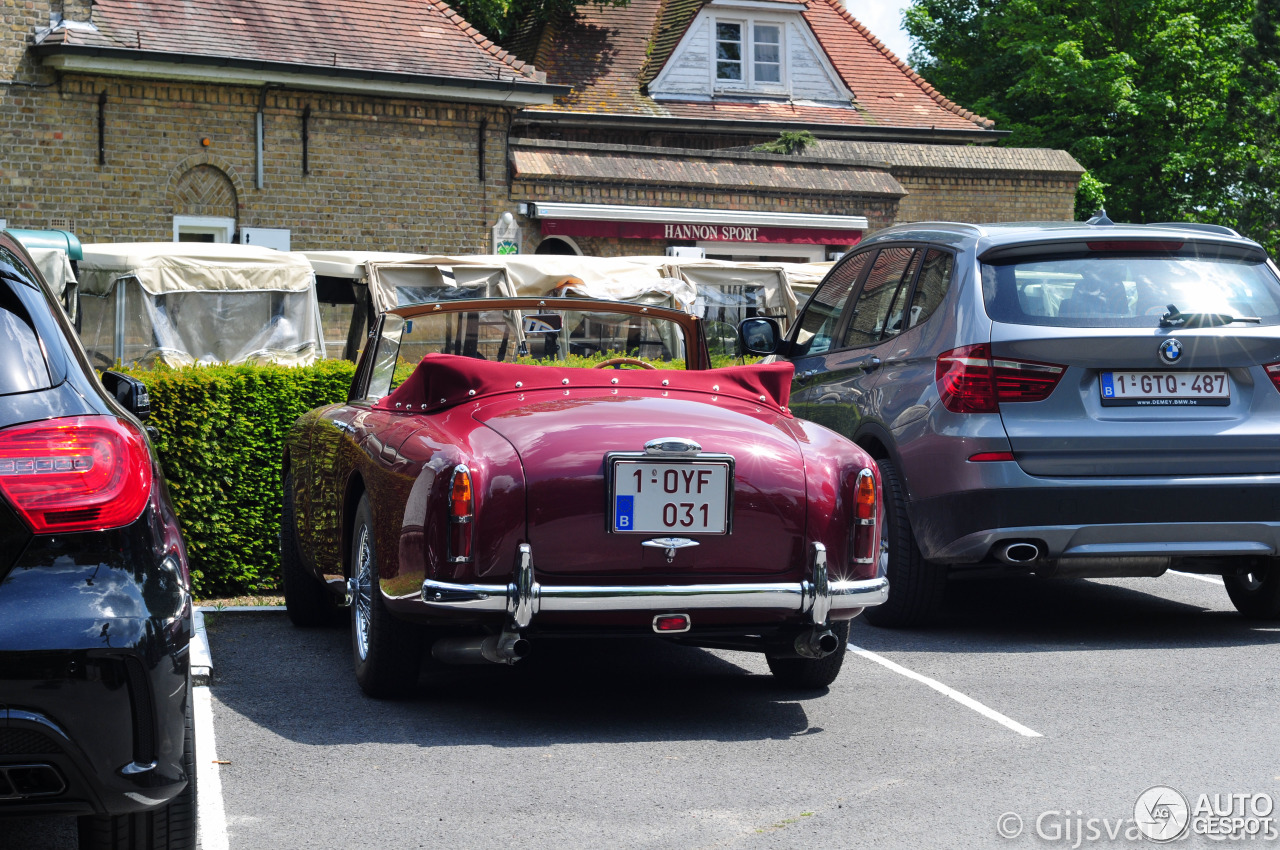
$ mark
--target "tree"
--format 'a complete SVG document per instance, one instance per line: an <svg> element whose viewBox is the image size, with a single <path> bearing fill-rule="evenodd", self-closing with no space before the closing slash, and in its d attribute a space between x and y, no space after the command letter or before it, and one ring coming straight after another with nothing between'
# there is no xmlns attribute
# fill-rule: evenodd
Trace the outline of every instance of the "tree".
<svg viewBox="0 0 1280 850"><path fill-rule="evenodd" d="M520 28L530 25L539 25L573 13L574 9L588 0L450 0L450 5L470 23L496 43L505 44ZM626 6L630 0L589 0L599 6Z"/></svg>
<svg viewBox="0 0 1280 850"><path fill-rule="evenodd" d="M1005 144L1023 147L1053 147L1067 150L1090 171L1084 189L1104 190L1109 215L1116 221L1207 220L1237 226L1277 248L1274 206L1267 226L1267 203L1274 204L1278 143L1272 125L1277 104L1280 0L1247 0L914 0L906 15L906 27L917 45L910 58L919 72L942 92L1012 132ZM1078 203L1081 218L1093 211Z"/></svg>

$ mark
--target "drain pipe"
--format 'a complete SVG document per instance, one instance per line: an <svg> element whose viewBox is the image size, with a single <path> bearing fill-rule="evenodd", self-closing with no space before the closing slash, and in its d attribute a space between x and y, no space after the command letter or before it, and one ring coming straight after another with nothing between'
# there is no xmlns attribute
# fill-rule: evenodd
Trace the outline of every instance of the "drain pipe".
<svg viewBox="0 0 1280 850"><path fill-rule="evenodd" d="M264 86L261 91L256 117L256 160L255 183L257 189L262 189L264 185L264 119L265 103L269 87Z"/></svg>

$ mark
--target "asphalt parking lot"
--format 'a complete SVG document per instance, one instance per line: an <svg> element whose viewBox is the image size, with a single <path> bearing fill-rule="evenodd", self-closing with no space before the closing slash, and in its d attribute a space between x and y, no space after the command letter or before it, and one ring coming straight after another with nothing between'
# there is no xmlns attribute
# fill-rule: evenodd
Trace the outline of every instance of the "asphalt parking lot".
<svg viewBox="0 0 1280 850"><path fill-rule="evenodd" d="M278 612L207 616L215 673L209 694L215 745L202 740L201 763L215 778L201 785L203 850L278 850L293 847L488 848L496 844L541 847L920 847L1133 846L1135 803L1146 789L1163 784L1181 793L1192 811L1200 803L1244 808L1243 829L1258 828L1257 842L1280 845L1280 812L1256 813L1280 795L1276 648L1280 627L1240 619L1216 580L1171 574L1160 579L974 582L953 585L947 622L928 630L894 633L856 624L843 674L827 693L801 696L778 688L757 656L673 647L650 641L544 645L518 666L427 669L413 699L387 703L364 698L353 680L347 630L297 630ZM0 848L74 847L74 833L49 822L25 821L5 831ZM1192 834L1182 847L1220 843ZM1232 828L1230 817L1200 823Z"/></svg>

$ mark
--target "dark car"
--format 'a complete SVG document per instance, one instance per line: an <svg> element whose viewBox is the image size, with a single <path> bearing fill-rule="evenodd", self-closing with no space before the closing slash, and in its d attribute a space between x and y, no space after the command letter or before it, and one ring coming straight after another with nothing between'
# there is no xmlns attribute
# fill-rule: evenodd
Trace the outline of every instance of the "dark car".
<svg viewBox="0 0 1280 850"><path fill-rule="evenodd" d="M1224 228L1207 225L1118 225L1103 215L1085 223L994 224L918 223L881 230L834 266L809 300L787 340L765 319L750 319L744 331L756 353L775 352L794 363L793 410L844 433L877 458L884 483L890 545L887 571L894 590L887 604L868 613L869 621L890 626L923 622L938 612L948 576L985 572L1092 577L1162 575L1167 569L1222 576L1234 605L1248 617L1280 618L1280 438L1280 277L1262 247Z"/></svg>
<svg viewBox="0 0 1280 850"><path fill-rule="evenodd" d="M81 848L185 848L195 843L194 752L188 650L193 625L185 549L160 470L140 420L149 408L142 383L114 372L97 378L61 309L15 238L0 232L0 815L79 815Z"/></svg>
<svg viewBox="0 0 1280 850"><path fill-rule="evenodd" d="M446 663L513 663L544 639L648 635L690 645L762 652L779 680L803 687L826 687L839 673L852 616L884 601L888 585L880 573L877 475L869 456L836 433L792 417L786 402L792 371L788 364L710 369L703 323L683 312L631 304L560 298L515 298L448 302L393 309L381 318L359 362L348 402L308 412L292 429L284 462L283 576L288 614L300 626L332 621L343 604L352 606L355 673L362 688L373 696L401 695L415 686L424 651Z"/></svg>

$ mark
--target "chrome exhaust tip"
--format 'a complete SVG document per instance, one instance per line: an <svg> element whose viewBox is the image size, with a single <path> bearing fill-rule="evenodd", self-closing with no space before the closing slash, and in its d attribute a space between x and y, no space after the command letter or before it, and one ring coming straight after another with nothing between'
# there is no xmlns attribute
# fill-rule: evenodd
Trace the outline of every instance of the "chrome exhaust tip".
<svg viewBox="0 0 1280 850"><path fill-rule="evenodd" d="M998 551L997 557L1002 561L1008 564L1019 565L1032 563L1040 558L1042 552L1037 544L1027 541L1020 541L1008 544Z"/></svg>
<svg viewBox="0 0 1280 850"><path fill-rule="evenodd" d="M431 648L431 654L437 660L447 664L459 665L493 663L512 665L528 655L531 650L530 641L516 632L504 632L500 634L483 637L461 637L443 638L434 642Z"/></svg>
<svg viewBox="0 0 1280 850"><path fill-rule="evenodd" d="M829 656L840 648L840 639L829 629L815 629L798 634L794 641L794 648L797 655L804 658L816 659Z"/></svg>

